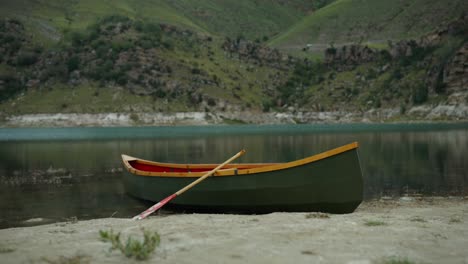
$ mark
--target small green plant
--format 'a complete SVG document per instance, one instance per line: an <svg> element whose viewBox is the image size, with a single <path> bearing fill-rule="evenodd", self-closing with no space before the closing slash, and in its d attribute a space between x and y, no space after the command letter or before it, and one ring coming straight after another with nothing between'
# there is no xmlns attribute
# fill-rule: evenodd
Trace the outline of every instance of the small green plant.
<svg viewBox="0 0 468 264"><path fill-rule="evenodd" d="M139 115L136 113L131 113L129 117L132 121L136 123L137 122L139 121Z"/></svg>
<svg viewBox="0 0 468 264"><path fill-rule="evenodd" d="M16 249L10 248L8 248L0 247L0 254L9 253L16 251L14 250Z"/></svg>
<svg viewBox="0 0 468 264"><path fill-rule="evenodd" d="M416 222L427 222L427 220L426 220L421 217L417 216L410 219L412 220L409 221Z"/></svg>
<svg viewBox="0 0 468 264"><path fill-rule="evenodd" d="M417 263L406 258L398 257L389 257L378 263L387 264L414 264Z"/></svg>
<svg viewBox="0 0 468 264"><path fill-rule="evenodd" d="M453 224L454 223L461 223L462 221L459 217L455 216L452 216L449 221L449 223Z"/></svg>
<svg viewBox="0 0 468 264"><path fill-rule="evenodd" d="M118 249L128 258L134 258L137 260L146 260L155 249L160 243L160 235L156 232L153 233L142 228L143 238L143 242L139 240L133 239L132 237L128 237L125 245L121 242L120 237L120 232L115 234L112 229L109 231L99 231L100 237L103 242L109 242L113 245L110 250Z"/></svg>
<svg viewBox="0 0 468 264"><path fill-rule="evenodd" d="M329 214L325 213L317 212L313 213L310 213L305 215L306 219L317 218L325 219L330 218Z"/></svg>
<svg viewBox="0 0 468 264"><path fill-rule="evenodd" d="M386 223L382 221L378 221L372 220L370 221L366 221L365 224L367 226L382 226L386 225Z"/></svg>

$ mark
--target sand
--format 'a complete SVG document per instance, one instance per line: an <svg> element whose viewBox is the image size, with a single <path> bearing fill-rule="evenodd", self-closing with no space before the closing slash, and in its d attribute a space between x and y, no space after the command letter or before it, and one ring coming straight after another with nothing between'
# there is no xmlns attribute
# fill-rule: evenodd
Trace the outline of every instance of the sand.
<svg viewBox="0 0 468 264"><path fill-rule="evenodd" d="M113 230L121 233L124 239L131 235L136 238L142 238L141 227L151 231L157 231L161 237L161 244L146 262L155 263L355 263L387 263L391 260L405 260L411 263L468 263L468 198L409 198L405 197L397 200L383 200L364 202L354 213L345 215L332 215L317 213L274 213L262 215L187 214L156 215L140 221L111 218L49 224L40 226L4 229L0 231L0 263L67 263L71 259L79 263L125 263L138 261L128 259L118 251L109 251L110 244L99 240L99 230Z"/></svg>

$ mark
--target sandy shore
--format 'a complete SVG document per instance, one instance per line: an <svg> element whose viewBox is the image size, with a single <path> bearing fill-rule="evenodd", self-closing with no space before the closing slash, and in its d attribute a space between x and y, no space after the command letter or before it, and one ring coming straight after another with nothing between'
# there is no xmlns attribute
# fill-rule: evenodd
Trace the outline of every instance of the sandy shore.
<svg viewBox="0 0 468 264"><path fill-rule="evenodd" d="M276 213L261 215L191 214L156 215L138 222L127 219L119 219L111 218L53 224L22 228L13 228L0 230L0 263L64 263L72 257L80 263L125 263L130 260L117 251L109 252L110 244L99 240L99 230L113 230L121 233L125 240L127 236L142 237L140 228L158 232L161 237L161 244L151 256L148 262L159 263L356 263L388 263L391 259L406 260L410 263L468 263L468 199L458 198L404 198L397 200L382 200L363 203L355 213L346 215L331 215L315 213Z"/></svg>

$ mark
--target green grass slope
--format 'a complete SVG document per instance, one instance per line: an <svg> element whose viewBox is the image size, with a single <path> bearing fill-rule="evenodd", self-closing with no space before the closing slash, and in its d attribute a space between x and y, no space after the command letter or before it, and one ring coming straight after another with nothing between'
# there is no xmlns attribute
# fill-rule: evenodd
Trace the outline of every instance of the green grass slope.
<svg viewBox="0 0 468 264"><path fill-rule="evenodd" d="M63 32L74 30L82 30L94 23L100 18L110 15L120 15L134 19L143 20L160 23L167 23L197 31L204 32L204 30L196 25L189 19L185 17L162 0L147 0L143 1L135 0L102 0L98 1L86 0L2 0L0 11L1 17L15 17L23 21L28 30L36 39L46 43L57 41L61 37Z"/></svg>
<svg viewBox="0 0 468 264"><path fill-rule="evenodd" d="M309 13L328 4L332 0L316 0L312 1L302 0L283 1L275 0L235 1L229 0L201 0L197 1L185 0L167 0L166 3L205 29L215 34L233 37L241 36L253 40L257 39L259 40L266 39L281 32L297 22Z"/></svg>
<svg viewBox="0 0 468 264"><path fill-rule="evenodd" d="M193 33L188 30L176 27L161 26L157 23L143 22L120 16L109 16L102 18L85 30L72 30L57 45L47 48L36 47L24 32L23 24L17 20L0 20L0 51L4 51L0 56L0 119L3 114L56 113L78 113L164 111L221 110L231 107L241 108L262 109L264 90L285 78L288 71L280 59L261 58L249 53L243 58L234 53L230 56L223 47L225 40ZM275 53L263 46L262 54Z"/></svg>
<svg viewBox="0 0 468 264"><path fill-rule="evenodd" d="M460 17L464 12L468 12L468 3L464 0L417 0L397 1L375 0L338 0L306 17L283 33L271 40L270 45L281 48L294 50L303 48L308 44L323 48L332 43L337 44L355 42L386 43L387 39L396 40L418 37L433 30L442 24L453 19Z"/></svg>
<svg viewBox="0 0 468 264"><path fill-rule="evenodd" d="M39 113L166 112L193 111L219 112L236 110L265 111L338 111L363 112L375 109L400 109L401 116L414 106L425 104L467 104L468 96L460 82L466 79L462 68L467 56L466 51L468 16L460 18L460 13L466 12L466 4L460 0L439 1L429 0L391 1L338 0L317 10L319 4L327 4L330 0L322 0L310 5L301 0L287 2L280 0L217 1L155 0L148 1L126 0L105 1L77 0L2 0L0 11L0 121L9 115ZM262 42L276 31L311 13L307 18L273 41L280 48L295 46L303 48L308 42L327 48L333 41L337 48L328 50L326 61L293 58L254 40L258 39ZM351 42L371 42L375 48L390 40L405 39L423 35L428 32L433 32L424 44L406 40L385 49L370 50L362 45L347 49L337 46ZM252 41L237 38L240 34Z"/></svg>
<svg viewBox="0 0 468 264"><path fill-rule="evenodd" d="M4 17L15 17L23 21L30 34L34 35L35 39L47 44L58 40L65 31L84 29L102 17L112 15L120 15L134 19L160 23L166 23L190 29L197 32L210 33L214 35L234 37L242 36L253 40L267 38L279 33L296 23L302 18L311 12L334 0L316 0L312 1L296 0L286 2L278 0L271 1L265 0L234 1L230 0L202 0L198 1L178 0L102 0L98 1L84 0L1 0L0 15Z"/></svg>

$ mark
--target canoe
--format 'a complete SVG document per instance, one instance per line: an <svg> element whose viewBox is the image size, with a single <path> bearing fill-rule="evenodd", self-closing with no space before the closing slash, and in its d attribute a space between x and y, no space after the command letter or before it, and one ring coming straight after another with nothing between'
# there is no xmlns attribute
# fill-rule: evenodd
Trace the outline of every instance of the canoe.
<svg viewBox="0 0 468 264"><path fill-rule="evenodd" d="M362 173L357 150L358 142L349 144L298 160L282 163L248 163L228 164L220 170L182 195L173 200L169 204L172 208L198 212L235 212L244 213L293 212L307 212L316 211L334 213L352 213L363 200L363 186ZM157 202L163 199L192 182L218 165L216 164L185 164L163 163L140 159L123 154L122 158L125 169L124 182L127 192L131 195L141 199Z"/></svg>

